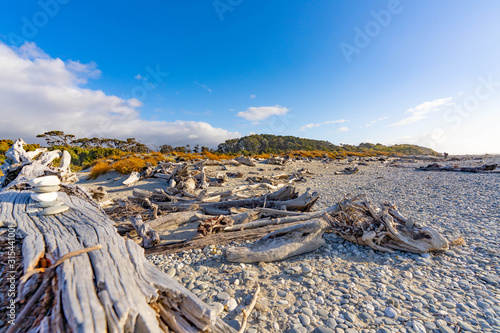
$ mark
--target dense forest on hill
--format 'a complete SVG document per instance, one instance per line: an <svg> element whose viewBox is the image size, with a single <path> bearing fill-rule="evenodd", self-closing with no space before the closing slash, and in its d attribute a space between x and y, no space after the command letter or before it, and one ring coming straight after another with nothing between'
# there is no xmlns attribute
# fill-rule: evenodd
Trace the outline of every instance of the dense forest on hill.
<svg viewBox="0 0 500 333"><path fill-rule="evenodd" d="M436 156L440 154L431 149L415 145L401 144L400 145L386 146L379 143L375 144L369 143L362 143L356 146L344 144L340 145L335 145L327 141L302 138L291 136L281 136L266 134L257 134L235 139L226 140L224 143L219 144L217 151L224 154L239 153L247 155L270 153L276 154L302 150L308 151L345 152L380 152L393 154L414 155L429 155Z"/></svg>

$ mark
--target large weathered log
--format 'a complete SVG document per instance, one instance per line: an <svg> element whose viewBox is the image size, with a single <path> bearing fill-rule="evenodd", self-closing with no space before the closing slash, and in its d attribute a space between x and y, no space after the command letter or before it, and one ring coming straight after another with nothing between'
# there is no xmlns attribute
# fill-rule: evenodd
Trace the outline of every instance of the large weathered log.
<svg viewBox="0 0 500 333"><path fill-rule="evenodd" d="M174 280L148 262L144 256L144 250L131 240L124 240L116 231L112 222L87 194L76 187L63 187L64 192L58 192L59 199L71 209L61 214L45 216L36 208L29 191L17 190L5 190L0 193L0 220L12 225L17 225L17 233L22 239L23 270L30 275L41 259L47 259L51 262L55 262L66 254L100 244L104 245L102 249L77 256L65 261L55 271L57 279L50 279L50 288L37 288L41 282L35 275L27 279L26 285L31 284L45 294L42 298L52 299L52 306L42 313L42 317L16 322L16 328L23 332L41 330L59 332L161 332L167 329L182 332L210 331L215 332L236 332L217 317L211 308ZM27 164L15 181L16 188L27 187L27 175L44 176L45 170ZM23 311L23 304L19 304L19 311Z"/></svg>
<svg viewBox="0 0 500 333"><path fill-rule="evenodd" d="M155 247L145 249L146 255L177 253L183 251L187 251L193 249L200 249L213 244L221 245L225 245L235 241L236 242L241 242L257 240L273 231L284 228L282 225L270 225L264 227L248 230L217 233L200 238L196 238L189 240L169 243L161 244ZM294 224L302 223L303 222L298 222Z"/></svg>
<svg viewBox="0 0 500 333"><path fill-rule="evenodd" d="M322 236L329 226L323 219L317 219L300 224L284 228L273 232L265 236L253 244L247 247L235 247L227 249L226 254L227 260L231 262L241 262L246 263L279 261L297 255L313 251L325 244L325 241Z"/></svg>

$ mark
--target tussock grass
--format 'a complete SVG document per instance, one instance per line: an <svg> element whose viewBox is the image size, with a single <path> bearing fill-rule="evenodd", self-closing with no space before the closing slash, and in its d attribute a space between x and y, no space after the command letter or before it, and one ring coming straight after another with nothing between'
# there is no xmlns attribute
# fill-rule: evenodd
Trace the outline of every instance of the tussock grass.
<svg viewBox="0 0 500 333"><path fill-rule="evenodd" d="M139 157L135 156L130 156L128 157L114 162L111 166L114 170L122 174L129 174L132 172L138 172L142 170L148 162L156 166L156 161L152 158L143 159Z"/></svg>
<svg viewBox="0 0 500 333"><path fill-rule="evenodd" d="M91 168L89 176L90 179L95 179L100 175L105 174L113 169L112 168L111 166L108 162L100 160L96 162L92 168Z"/></svg>

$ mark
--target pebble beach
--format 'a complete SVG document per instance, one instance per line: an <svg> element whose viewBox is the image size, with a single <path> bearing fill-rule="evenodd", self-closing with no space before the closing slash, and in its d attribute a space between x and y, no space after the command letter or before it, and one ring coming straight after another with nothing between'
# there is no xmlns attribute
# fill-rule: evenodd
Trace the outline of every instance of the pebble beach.
<svg viewBox="0 0 500 333"><path fill-rule="evenodd" d="M249 319L246 332L316 332L321 333L388 332L500 332L500 174L419 171L414 168L427 163L394 163L372 162L359 165L359 173L348 175L335 175L334 171L343 169L348 164L314 161L309 163L297 162L287 165L288 170L306 168L314 174L305 182L296 184L301 193L309 188L320 193L320 198L313 210L319 210L336 204L347 194L365 194L374 207L383 202L395 203L403 214L420 224L434 227L451 242L462 237L466 244L453 246L447 251L437 253L415 254L397 251L393 254L378 252L364 246L359 246L330 233L325 235L326 245L313 252L278 262L253 264L230 263L225 258L225 248L244 244L232 243L226 246L214 244L203 249L187 251L175 254L149 256L148 260L171 276L211 306L228 323L237 330L242 320L242 310L251 302L257 282L261 289L255 308ZM500 159L492 157L487 159L451 163L469 165L498 163Z"/></svg>

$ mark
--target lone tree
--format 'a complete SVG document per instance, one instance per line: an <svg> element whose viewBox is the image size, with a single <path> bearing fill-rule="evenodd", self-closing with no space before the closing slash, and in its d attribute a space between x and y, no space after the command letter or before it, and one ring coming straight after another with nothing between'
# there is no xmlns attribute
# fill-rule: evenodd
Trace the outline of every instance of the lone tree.
<svg viewBox="0 0 500 333"><path fill-rule="evenodd" d="M70 134L66 134L62 131L49 131L42 134L37 135L36 137L41 138L45 138L46 141L48 145L52 147L57 146L64 146L68 147L68 146L72 147L72 142L75 137L74 135Z"/></svg>

